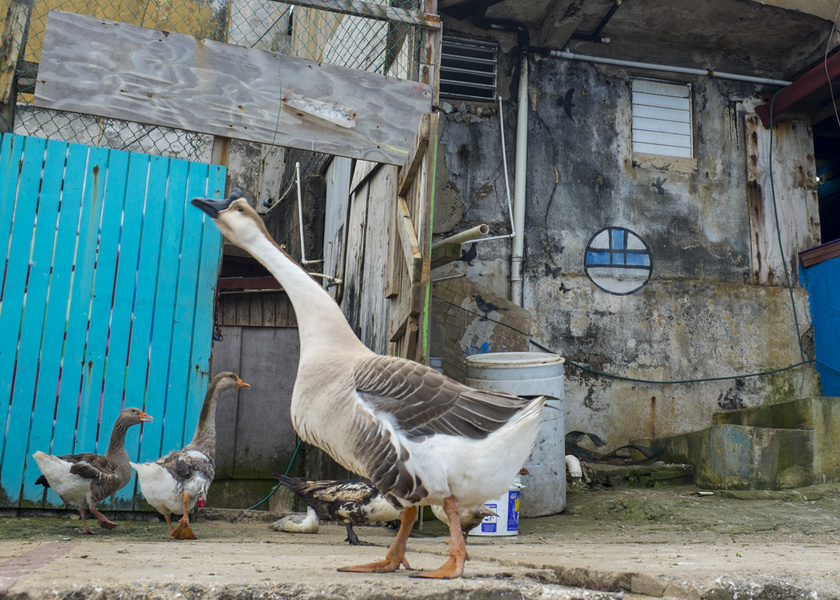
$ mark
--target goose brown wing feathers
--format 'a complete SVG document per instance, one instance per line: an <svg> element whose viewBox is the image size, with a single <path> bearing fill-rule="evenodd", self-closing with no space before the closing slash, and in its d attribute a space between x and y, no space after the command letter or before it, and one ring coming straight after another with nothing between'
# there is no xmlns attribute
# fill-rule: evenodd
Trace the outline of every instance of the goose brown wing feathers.
<svg viewBox="0 0 840 600"><path fill-rule="evenodd" d="M473 439L482 439L505 424L520 410L528 404L528 400L503 393L478 391L449 379L425 365L390 356L375 356L359 363L356 370L356 386L359 393L374 409L391 415L401 429L413 438L436 434L461 436Z"/></svg>

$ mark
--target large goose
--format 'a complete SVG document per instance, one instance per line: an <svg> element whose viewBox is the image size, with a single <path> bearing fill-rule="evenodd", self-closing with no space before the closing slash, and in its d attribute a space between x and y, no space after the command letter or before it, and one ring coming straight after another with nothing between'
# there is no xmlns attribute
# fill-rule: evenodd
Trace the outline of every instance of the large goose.
<svg viewBox="0 0 840 600"><path fill-rule="evenodd" d="M355 335L334 299L282 250L270 236L260 218L238 189L222 200L195 198L191 202L209 215L229 241L250 253L273 274L290 298L296 312L300 338L300 360L291 402L292 425L303 440L324 450L341 465L371 481L396 508L403 508L400 528L384 560L340 569L353 572L390 572L409 565L405 555L406 544L420 505L442 505L449 519L450 539L449 559L438 569L415 573L418 577L453 578L461 575L467 555L459 520L459 505L472 506L504 494L528 455L538 430L544 396L529 399L475 390L452 380L425 365L403 358L377 355L366 347Z"/></svg>
<svg viewBox="0 0 840 600"><path fill-rule="evenodd" d="M42 473L35 483L54 490L65 503L79 510L83 526L79 533L96 534L86 523L86 507L96 517L100 526L105 529L114 529L117 525L96 509L96 505L125 486L132 477L129 456L125 448L125 439L128 428L134 425L154 420L150 416L138 408L126 408L120 414L113 427L108 448L105 455L86 453L56 456L38 450L32 455Z"/></svg>
<svg viewBox="0 0 840 600"><path fill-rule="evenodd" d="M222 372L215 376L208 387L192 441L182 449L173 451L151 463L130 463L136 471L141 491L146 500L164 516L170 531L169 539L197 539L189 523L189 513L200 498L205 499L215 472L215 456L216 434L215 416L218 399L222 391L250 386L232 372ZM177 528L173 528L170 517L173 513L182 515Z"/></svg>

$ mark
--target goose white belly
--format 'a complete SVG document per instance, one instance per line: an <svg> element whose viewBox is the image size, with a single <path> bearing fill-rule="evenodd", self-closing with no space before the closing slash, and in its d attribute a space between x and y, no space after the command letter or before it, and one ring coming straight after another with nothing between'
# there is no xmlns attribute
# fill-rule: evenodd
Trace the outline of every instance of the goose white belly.
<svg viewBox="0 0 840 600"><path fill-rule="evenodd" d="M477 440L447 435L434 435L419 443L403 439L402 442L412 456L405 464L408 469L418 475L429 492L429 496L420 504L442 504L443 499L450 496L457 497L461 506L473 506L502 495L506 492L530 453L533 441L539 429L539 420L535 420L525 428L515 427L510 423L483 439ZM449 456L453 457L452 462L444 459Z"/></svg>
<svg viewBox="0 0 840 600"><path fill-rule="evenodd" d="M155 462L155 463L132 464L137 473L141 491L147 502L162 514L183 514L183 493L187 492L190 496L191 502L188 508L192 509L200 496L205 497L210 484L209 480L199 473L195 473L189 479L183 480L176 478L171 472Z"/></svg>

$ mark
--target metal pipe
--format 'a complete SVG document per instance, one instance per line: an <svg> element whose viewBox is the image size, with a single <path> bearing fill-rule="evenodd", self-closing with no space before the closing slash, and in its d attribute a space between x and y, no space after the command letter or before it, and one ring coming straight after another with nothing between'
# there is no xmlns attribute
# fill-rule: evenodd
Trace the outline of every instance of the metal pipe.
<svg viewBox="0 0 840 600"><path fill-rule="evenodd" d="M527 177L528 106L528 87L529 83L528 60L528 54L523 51L519 88L517 122L516 159L514 181L513 221L515 229L511 258L511 301L520 306L523 306L523 288L522 265L524 246L524 235L525 197Z"/></svg>
<svg viewBox="0 0 840 600"><path fill-rule="evenodd" d="M486 224L482 224L469 229L446 238L432 245L432 250L446 244L459 244L476 239L489 233L489 228Z"/></svg>
<svg viewBox="0 0 840 600"><path fill-rule="evenodd" d="M310 261L305 258L305 247L303 221L302 199L300 177L300 163L296 161L296 177L297 195L299 214L299 227L301 251L301 264L305 265L321 263L323 259Z"/></svg>
<svg viewBox="0 0 840 600"><path fill-rule="evenodd" d="M503 170L508 210L511 229L511 234L506 234L477 239L473 242L482 242L500 239L505 239L514 237L516 230L514 222L509 182L508 167L506 157L506 145L504 131L504 127L502 103L502 97L498 95L501 146L503 165Z"/></svg>
<svg viewBox="0 0 840 600"><path fill-rule="evenodd" d="M567 51L550 50L549 55L560 58L620 66L675 73L714 77L720 78L769 85L786 86L790 85L790 81L772 79L722 72L709 69L699 69L639 62L583 55ZM531 49L540 52L538 48Z"/></svg>

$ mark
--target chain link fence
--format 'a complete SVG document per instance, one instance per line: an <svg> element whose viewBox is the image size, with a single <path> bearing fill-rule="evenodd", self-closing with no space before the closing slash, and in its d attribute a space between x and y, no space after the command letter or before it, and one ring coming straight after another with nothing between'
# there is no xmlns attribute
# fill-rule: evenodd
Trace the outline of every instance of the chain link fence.
<svg viewBox="0 0 840 600"><path fill-rule="evenodd" d="M363 2L336 0L313 0L297 3L285 3L266 0L10 0L5 17L0 60L0 104L7 107L0 114L0 130L19 134L206 162L210 160L212 137L204 134L94 116L40 109L32 105L37 68L49 11L58 10L229 43L412 80L420 79L423 40L421 0L371 0Z"/></svg>

